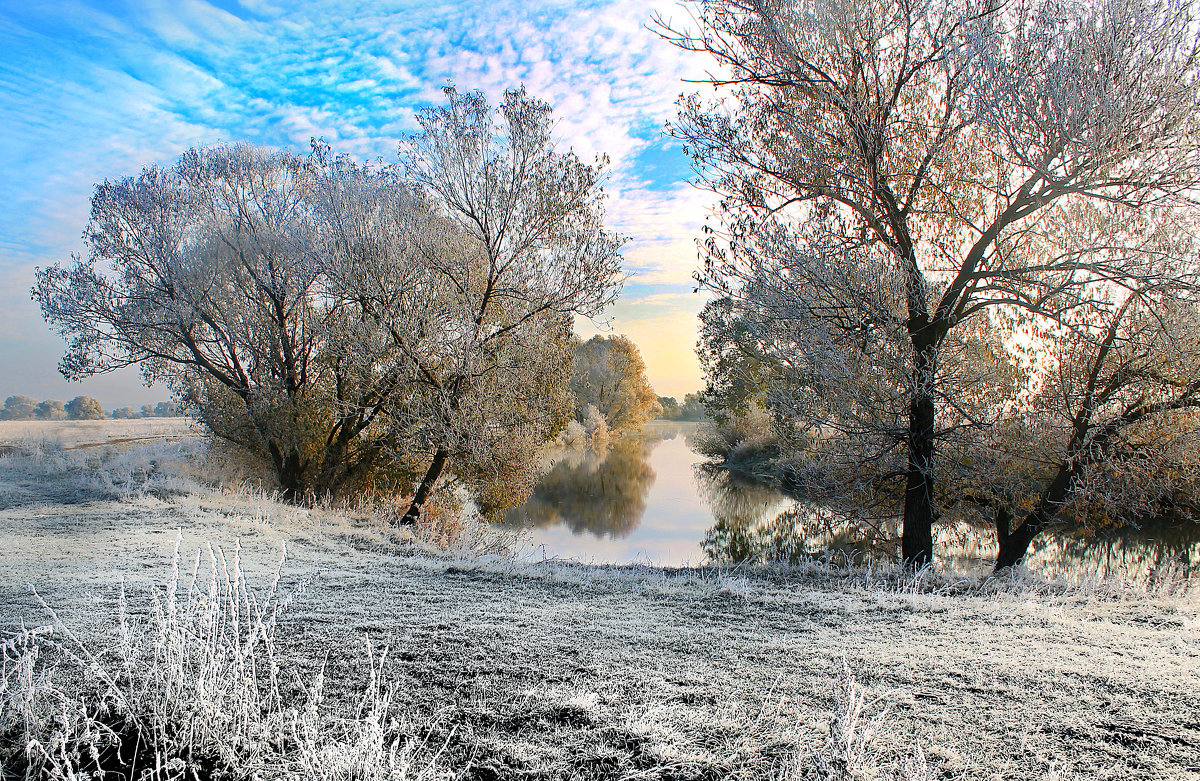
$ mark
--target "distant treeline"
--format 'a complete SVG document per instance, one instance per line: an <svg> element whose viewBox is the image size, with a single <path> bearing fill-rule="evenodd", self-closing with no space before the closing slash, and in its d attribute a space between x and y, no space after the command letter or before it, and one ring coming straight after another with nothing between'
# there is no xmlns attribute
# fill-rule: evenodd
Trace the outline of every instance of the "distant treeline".
<svg viewBox="0 0 1200 781"><path fill-rule="evenodd" d="M700 393L688 393L681 404L673 397L660 396L657 400L662 409L659 418L667 420L698 421L705 419L706 415L706 410Z"/></svg>
<svg viewBox="0 0 1200 781"><path fill-rule="evenodd" d="M67 402L56 400L38 400L27 396L16 395L6 398L0 414L0 420L95 420L110 417L114 419L129 419L159 417L171 417L179 414L175 405L169 402L159 402L154 405L147 404L137 408L127 406L114 409L107 415L100 402L89 396L78 396Z"/></svg>

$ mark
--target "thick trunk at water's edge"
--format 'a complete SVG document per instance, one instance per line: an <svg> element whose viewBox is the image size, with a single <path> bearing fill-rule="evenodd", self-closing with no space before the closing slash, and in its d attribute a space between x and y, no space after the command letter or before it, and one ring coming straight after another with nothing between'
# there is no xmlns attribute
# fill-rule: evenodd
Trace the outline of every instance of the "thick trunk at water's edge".
<svg viewBox="0 0 1200 781"><path fill-rule="evenodd" d="M921 567L933 561L934 478L933 473L935 459L935 409L932 391L932 383L936 368L935 349L928 347L918 352L914 374L914 394L910 408L908 443L908 456L902 537L902 557L906 566Z"/></svg>
<svg viewBox="0 0 1200 781"><path fill-rule="evenodd" d="M998 547L998 554L994 568L995 572L1020 564L1027 554L1029 547L1038 534L1043 530L1038 523L1031 518L1015 530L1005 535L997 533Z"/></svg>
<svg viewBox="0 0 1200 781"><path fill-rule="evenodd" d="M412 501L404 516L398 521L402 525L412 525L416 523L438 479L444 470L449 458L449 454L447 450L439 448L435 453L430 465L416 492Z"/></svg>
<svg viewBox="0 0 1200 781"><path fill-rule="evenodd" d="M994 570L998 571L1019 564L1024 559L1030 545L1037 536L1051 527L1056 521L1059 513L1067 503L1071 493L1071 487L1083 466L1083 460L1077 457L1065 460L1035 507L1024 519L1020 527L1008 534L1001 534L1004 530L997 523L997 533L999 549ZM1094 438L1093 444L1102 445L1107 438Z"/></svg>

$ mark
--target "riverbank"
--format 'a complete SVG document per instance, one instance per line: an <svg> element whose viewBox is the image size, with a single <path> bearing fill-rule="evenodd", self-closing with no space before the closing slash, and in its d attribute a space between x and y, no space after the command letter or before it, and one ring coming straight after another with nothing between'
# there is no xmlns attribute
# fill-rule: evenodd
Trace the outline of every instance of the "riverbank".
<svg viewBox="0 0 1200 781"><path fill-rule="evenodd" d="M500 555L495 538L460 530L455 554L400 539L360 513L290 508L249 490L223 491L204 485L175 444L149 452L117 451L80 456L60 453L0 458L0 622L6 630L48 622L26 582L89 644L110 643L121 577L132 605L144 605L168 577L178 534L184 567L208 543L230 554L240 539L240 559L251 587L267 588L284 546L283 589L300 589L278 625L278 648L294 669L311 673L325 659L326 690L351 702L367 676L367 645L390 648L383 675L396 690L391 705L426 746L437 769L465 778L800 778L827 744L843 657L883 717L871 745L881 772L919 746L937 778L1060 778L1183 779L1200 777L1200 631L1195 594L1102 587L1065 589L1034 581L968 581L942 576L903 580L893 572L840 571L811 567L751 570L584 567L561 562L525 562Z"/></svg>

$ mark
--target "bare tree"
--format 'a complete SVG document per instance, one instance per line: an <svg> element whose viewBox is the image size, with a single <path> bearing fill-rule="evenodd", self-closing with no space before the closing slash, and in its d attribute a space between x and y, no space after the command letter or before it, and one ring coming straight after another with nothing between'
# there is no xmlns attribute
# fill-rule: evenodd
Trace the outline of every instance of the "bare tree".
<svg viewBox="0 0 1200 781"><path fill-rule="evenodd" d="M1200 177L1197 143L1200 74L1193 4L1187 0L1104 0L1094 3L1024 0L1013 5L951 0L696 0L697 31L662 26L662 33L683 48L713 55L716 101L684 97L673 133L686 143L705 184L722 195L721 227L708 238L702 283L735 301L762 346L796 381L786 406L823 446L842 444L843 461L885 474L893 468L903 496L903 558L914 565L931 560L938 443L967 427L987 424L989 391L961 357L995 349L987 319L1009 317L1068 323L1073 311L1094 301L1096 289L1140 283L1141 268L1097 247L1046 252L1089 203L1107 203L1128 212L1180 203Z"/></svg>
<svg viewBox="0 0 1200 781"><path fill-rule="evenodd" d="M1073 242L1081 246L1104 246L1110 260L1119 247L1125 264L1141 266L1136 284L1103 286L1089 305L1073 307L1069 317L1031 322L1010 346L1024 370L997 426L972 431L973 446L950 456L957 490L948 492L963 506L976 506L991 514L998 538L997 570L1021 562L1034 538L1062 524L1093 529L1129 524L1157 513L1163 503L1194 491L1200 480L1200 434L1197 427L1200 392L1200 259L1193 224L1149 219L1153 209L1132 220L1121 210L1105 209L1089 223L1092 231L1103 230L1109 241L1090 234ZM947 509L954 510L954 499L947 497Z"/></svg>
<svg viewBox="0 0 1200 781"><path fill-rule="evenodd" d="M381 456L400 449L395 429L379 413L392 387L378 358L386 353L376 336L358 329L346 303L330 295L324 246L335 240L319 206L324 187L320 171L299 155L236 146L189 150L170 168L149 167L139 176L98 185L86 234L91 257L39 271L34 292L46 318L71 340L60 369L71 379L136 364L148 382L165 381L216 437L238 444L271 463L286 498L293 499L388 479Z"/></svg>

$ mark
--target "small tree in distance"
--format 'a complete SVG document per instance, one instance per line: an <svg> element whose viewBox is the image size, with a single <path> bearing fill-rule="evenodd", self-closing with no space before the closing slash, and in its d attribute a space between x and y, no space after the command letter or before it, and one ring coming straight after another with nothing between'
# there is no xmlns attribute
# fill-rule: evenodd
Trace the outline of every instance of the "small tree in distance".
<svg viewBox="0 0 1200 781"><path fill-rule="evenodd" d="M658 397L661 408L660 417L665 420L675 420L691 422L702 421L709 417L704 394L697 392L685 394L683 402L679 403L674 397Z"/></svg>
<svg viewBox="0 0 1200 781"><path fill-rule="evenodd" d="M56 400L46 400L39 403L35 410L35 417L40 420L59 420L66 419L67 415L64 402Z"/></svg>
<svg viewBox="0 0 1200 781"><path fill-rule="evenodd" d="M78 396L65 404L65 411L70 420L96 420L104 418L104 410L100 403L92 397L86 396Z"/></svg>
<svg viewBox="0 0 1200 781"><path fill-rule="evenodd" d="M629 338L619 335L609 337L598 335L575 346L570 385L576 401L576 416L582 420L583 410L589 405L593 405L603 414L612 430L616 431L637 429L662 411L646 376L644 363L637 347Z"/></svg>
<svg viewBox="0 0 1200 781"><path fill-rule="evenodd" d="M5 401L3 409L0 413L0 419L7 420L28 420L33 418L38 403L36 399L21 395L9 396Z"/></svg>

